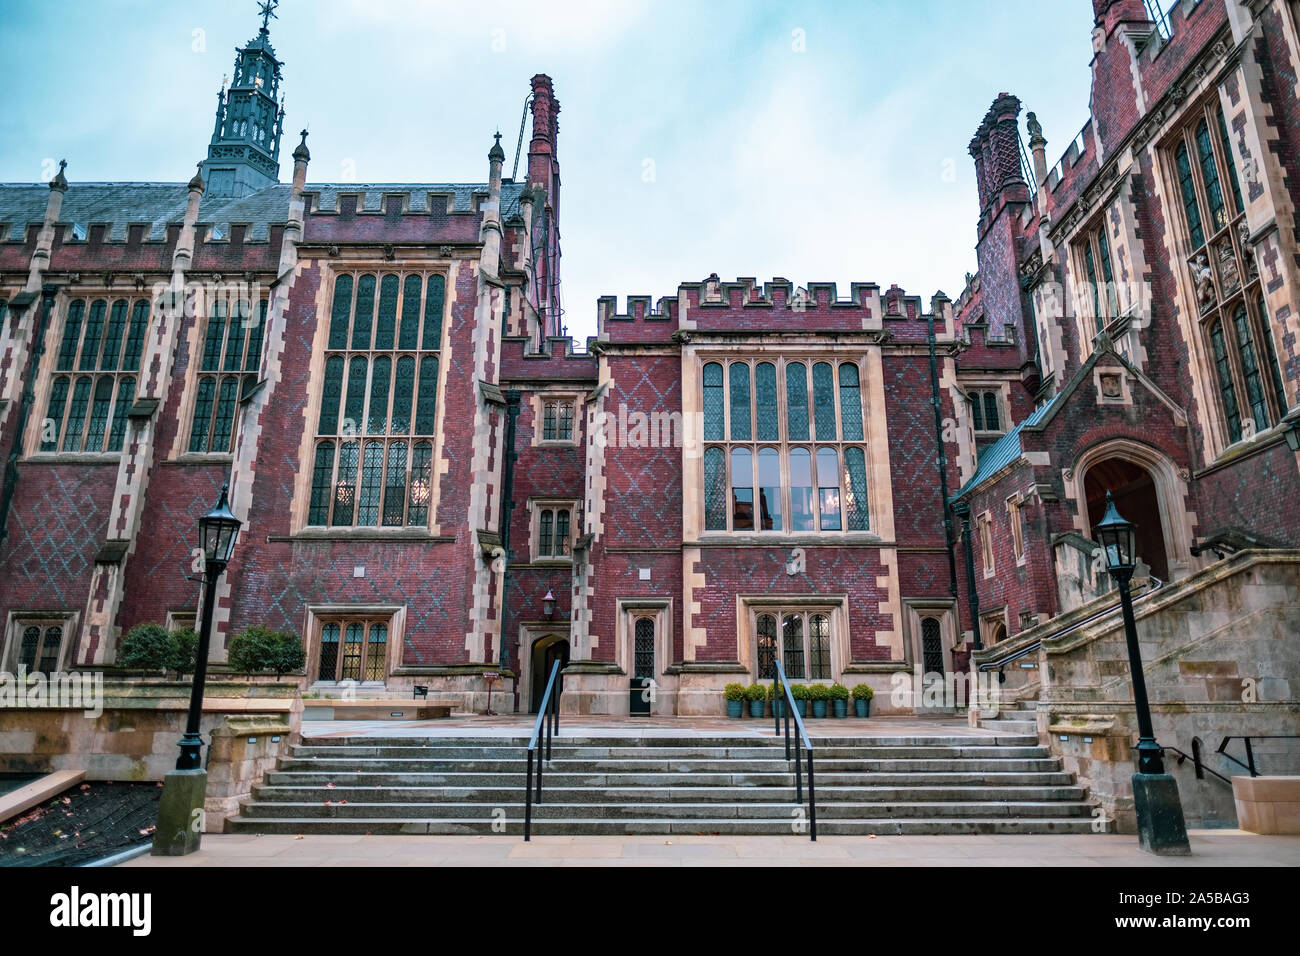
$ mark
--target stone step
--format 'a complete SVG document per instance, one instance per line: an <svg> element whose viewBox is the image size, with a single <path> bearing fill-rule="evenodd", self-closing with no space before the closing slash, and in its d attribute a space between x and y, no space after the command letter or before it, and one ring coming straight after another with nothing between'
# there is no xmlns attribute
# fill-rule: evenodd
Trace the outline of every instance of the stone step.
<svg viewBox="0 0 1300 956"><path fill-rule="evenodd" d="M445 818L423 819L380 818L343 819L307 818L259 819L240 815L229 820L231 832L289 834L397 834L418 835L491 834L517 836L522 835L522 818L488 819ZM1101 832L1104 825L1089 817L969 818L820 819L818 823L819 836L836 835L1036 834ZM798 830L793 820L740 818L658 819L615 819L578 817L563 819L534 819L533 832L538 835L655 835L678 834L717 835L807 835L806 820Z"/></svg>
<svg viewBox="0 0 1300 956"><path fill-rule="evenodd" d="M332 800L317 802L248 802L240 812L248 818L341 819L364 818L489 818L503 810L507 817L523 816L524 802L495 805L476 801L421 803L406 801L387 803L346 803ZM578 816L602 819L674 819L789 818L798 805L794 803L742 801L697 803L677 802L646 804L642 802L569 804L547 800L532 805L534 819L571 819ZM931 817L968 818L1067 816L1091 815L1088 803L1064 801L984 802L926 802L885 804L860 802L817 802L819 819L862 819Z"/></svg>
<svg viewBox="0 0 1300 956"><path fill-rule="evenodd" d="M556 758L545 762L545 772L573 773L636 774L709 772L736 774L793 770L783 758L766 761L744 760L664 760L660 759L574 760ZM851 758L815 759L815 769L820 772L886 772L966 770L988 772L1047 771L1057 769L1057 760L1050 758L980 758L937 759L905 758L899 759ZM512 773L526 771L526 762L497 760L427 760L380 758L351 758L339 760L284 758L279 767L285 770L308 771L318 768L341 774L370 770L439 772L443 771Z"/></svg>
<svg viewBox="0 0 1300 956"><path fill-rule="evenodd" d="M258 803L346 802L350 804L411 802L423 804L472 802L495 806L521 802L523 787L409 786L337 786L329 789L320 786L258 785L252 795ZM833 786L818 784L817 802L864 802L884 804L953 801L986 801L1031 802L1084 799L1085 789L1076 785L999 787L975 786ZM683 802L687 803L741 801L772 802L795 802L796 789L792 782L785 786L751 787L699 786L543 787L547 803Z"/></svg>
<svg viewBox="0 0 1300 956"><path fill-rule="evenodd" d="M703 759L767 760L785 759L785 748L757 747L678 748L634 747L604 748L555 745L550 751L551 759L607 760L656 759L666 760ZM301 759L346 759L352 757L371 759L382 758L452 760L526 760L524 748L481 747L477 748L408 747L389 746L375 747L358 746L349 748L342 755L337 748L297 745L290 756ZM909 758L954 759L964 757L1028 758L1050 756L1050 749L1040 745L962 747L951 746L883 747L843 747L837 746L815 747L815 760L830 758Z"/></svg>
<svg viewBox="0 0 1300 956"><path fill-rule="evenodd" d="M648 736L573 736L562 732L553 739L553 746L658 748L671 747L771 747L784 749L784 736L773 736L770 731L760 736L672 737ZM815 747L832 746L1024 746L1037 744L1036 734L1024 734L985 736L961 735L825 736L809 733ZM308 746L352 748L359 747L500 747L520 750L528 744L530 734L509 737L434 737L400 736L330 737L320 736L304 737L302 743Z"/></svg>
<svg viewBox="0 0 1300 956"><path fill-rule="evenodd" d="M438 772L351 772L274 770L268 774L267 783L274 786L313 786L334 783L338 786L385 786L390 787L427 786L523 788L526 772L521 766L516 772L500 773ZM948 785L1061 786L1073 783L1070 774L1059 770L1024 772L981 772L977 771L890 773L857 774L827 773L817 770L817 781L824 786L901 785ZM772 772L732 774L672 773L657 774L648 780L645 774L560 774L548 771L544 775L545 786L616 787L649 787L653 789L687 786L712 787L743 786L752 788L785 785L794 779L793 769Z"/></svg>

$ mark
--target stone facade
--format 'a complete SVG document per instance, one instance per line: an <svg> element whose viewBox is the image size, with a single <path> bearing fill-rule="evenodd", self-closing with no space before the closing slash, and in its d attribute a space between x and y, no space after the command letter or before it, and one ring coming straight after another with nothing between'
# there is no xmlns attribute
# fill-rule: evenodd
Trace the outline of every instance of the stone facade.
<svg viewBox="0 0 1300 956"><path fill-rule="evenodd" d="M277 113L255 157L232 109L264 108L248 73L280 78L266 30L240 50L240 82L221 95L209 154L189 185L68 183L0 188L0 452L9 462L0 499L0 669L30 654L61 668L114 667L122 635L141 621L186 623L195 612L194 525L226 481L244 530L214 607L213 661L224 662L230 636L255 623L300 632L309 653L304 688L406 697L420 683L437 699L480 710L488 703L486 673L503 672L506 709L534 707L550 663L567 659L565 708L624 715L643 677L656 714L720 713L722 685L771 675L771 654L808 679L873 684L877 713L910 712L919 702L889 693L896 671L965 672L974 642L1010 638L1094 598L1100 585L1089 569L1090 508L1103 484L1142 511L1144 558L1163 579L1185 579L1234 547L1300 543L1297 512L1268 504L1295 496L1300 470L1283 436L1300 380L1295 238L1297 101L1294 5L1216 0L1181 5L1165 41L1135 0L1096 1L1094 118L1050 173L1036 117L1029 125L1032 160L1020 151L1019 99L1000 94L971 143L979 184L978 272L956 303L875 284L703 279L661 297L601 298L595 337L575 344L560 326L558 100L548 76L532 77L525 181L503 178L504 150L491 147L485 183L311 184L305 132L287 185L271 180L284 115ZM1244 198L1202 244L1217 255L1205 286L1184 223L1174 147L1219 103L1229 135L1212 148L1226 203L1229 158ZM1229 334L1241 301L1256 360L1252 374L1239 339L1222 367L1200 310L1208 287ZM1112 285L1095 308L1078 291L1086 244L1098 269L1101 235ZM969 590L964 542L947 504L969 504L975 593ZM1225 411L1220 367L1237 383L1237 425Z"/></svg>

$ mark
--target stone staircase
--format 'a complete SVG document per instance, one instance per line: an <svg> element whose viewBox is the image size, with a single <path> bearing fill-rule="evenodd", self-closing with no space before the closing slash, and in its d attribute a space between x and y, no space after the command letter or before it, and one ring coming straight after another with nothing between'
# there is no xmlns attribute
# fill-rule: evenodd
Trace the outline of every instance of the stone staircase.
<svg viewBox="0 0 1300 956"><path fill-rule="evenodd" d="M1012 708L1003 708L999 713L997 718L981 718L979 722L980 727L1001 733L1037 738L1037 699L1018 700Z"/></svg>
<svg viewBox="0 0 1300 956"><path fill-rule="evenodd" d="M458 737L346 737L309 739L280 762L228 826L233 833L521 834L526 738ZM1093 833L1092 803L1034 735L948 736L814 738L819 834ZM780 738L717 735L708 737L558 736L544 773L544 802L533 806L533 832L540 834L803 834L793 772Z"/></svg>

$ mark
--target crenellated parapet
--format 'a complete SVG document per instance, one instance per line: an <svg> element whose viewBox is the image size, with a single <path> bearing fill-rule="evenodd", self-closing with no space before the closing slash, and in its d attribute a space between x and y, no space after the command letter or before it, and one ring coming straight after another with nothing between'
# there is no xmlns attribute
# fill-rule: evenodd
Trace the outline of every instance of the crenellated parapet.
<svg viewBox="0 0 1300 956"><path fill-rule="evenodd" d="M575 352L572 337L547 337L544 350L536 350L532 340L524 336L504 336L501 343L500 376L502 382L525 380L536 381L595 382L598 374L596 353L592 352Z"/></svg>
<svg viewBox="0 0 1300 956"><path fill-rule="evenodd" d="M678 341L692 333L812 333L866 331L881 332L881 341L924 342L928 333L928 310L921 296L909 294L895 284L883 293L874 282L851 282L844 297L835 282L810 282L802 286L780 276L762 285L748 276L725 282L713 275L703 281L680 283L675 297L627 296L624 310L620 310L617 297L605 296L598 300L597 326L599 343L664 343ZM945 335L946 321L940 316L940 338Z"/></svg>

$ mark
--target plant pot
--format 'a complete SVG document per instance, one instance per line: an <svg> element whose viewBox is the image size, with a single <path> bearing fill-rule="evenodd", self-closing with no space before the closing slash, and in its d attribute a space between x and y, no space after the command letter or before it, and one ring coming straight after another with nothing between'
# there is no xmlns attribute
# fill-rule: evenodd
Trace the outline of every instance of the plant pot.
<svg viewBox="0 0 1300 956"><path fill-rule="evenodd" d="M837 699L832 702L834 706L833 709L834 717L839 718L845 718L847 715L847 700Z"/></svg>
<svg viewBox="0 0 1300 956"><path fill-rule="evenodd" d="M799 714L802 718L808 716L808 699L797 699L795 703Z"/></svg>
<svg viewBox="0 0 1300 956"><path fill-rule="evenodd" d="M749 701L749 708L750 716L756 718L762 718L765 713L765 701Z"/></svg>
<svg viewBox="0 0 1300 956"><path fill-rule="evenodd" d="M868 718L870 709L870 699L854 699L855 709L857 718Z"/></svg>
<svg viewBox="0 0 1300 956"><path fill-rule="evenodd" d="M787 706L787 702L783 699L778 699L773 701L774 715L779 718L783 718L785 715Z"/></svg>
<svg viewBox="0 0 1300 956"><path fill-rule="evenodd" d="M814 700L812 703L813 717L818 718L825 718L827 711L827 701L823 700Z"/></svg>
<svg viewBox="0 0 1300 956"><path fill-rule="evenodd" d="M741 718L743 714L743 701L738 701L726 700L728 716L731 718Z"/></svg>

